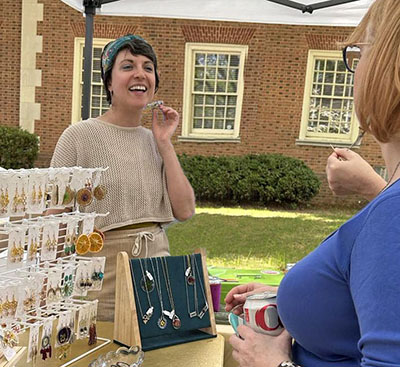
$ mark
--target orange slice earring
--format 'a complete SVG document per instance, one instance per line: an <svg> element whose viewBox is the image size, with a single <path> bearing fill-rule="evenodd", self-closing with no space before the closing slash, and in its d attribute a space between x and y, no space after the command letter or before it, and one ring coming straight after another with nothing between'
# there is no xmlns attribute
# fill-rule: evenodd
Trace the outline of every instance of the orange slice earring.
<svg viewBox="0 0 400 367"><path fill-rule="evenodd" d="M82 234L77 238L76 243L76 253L80 255L82 255L86 254L89 250L90 246L90 242L89 238L86 234Z"/></svg>
<svg viewBox="0 0 400 367"><path fill-rule="evenodd" d="M88 237L90 242L90 249L89 247L90 252L95 253L97 253L101 251L104 245L104 241L102 237L99 233L95 232L91 232Z"/></svg>

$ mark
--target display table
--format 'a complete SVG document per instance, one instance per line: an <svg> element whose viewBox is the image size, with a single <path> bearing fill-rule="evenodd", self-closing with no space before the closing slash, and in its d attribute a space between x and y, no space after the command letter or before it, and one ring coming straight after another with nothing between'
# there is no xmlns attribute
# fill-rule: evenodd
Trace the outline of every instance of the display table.
<svg viewBox="0 0 400 367"><path fill-rule="evenodd" d="M224 364L224 337L218 334L217 337L194 342L181 344L155 350L145 352L143 367L163 367L172 365L190 367L222 367ZM43 362L39 353L35 367L59 367L76 357L77 355L85 353L88 349L87 341L77 341L72 347L72 352L67 359L61 361L55 358L48 359ZM72 364L71 367L88 367L89 363L97 357L110 351L114 351L120 347L116 343L111 343ZM97 336L104 338L112 339L113 333L113 323L109 322L97 322ZM18 367L26 367L30 365L26 363L26 353L15 366ZM26 346L28 334L24 334L21 338L21 343ZM103 342L99 340L97 345Z"/></svg>
<svg viewBox="0 0 400 367"><path fill-rule="evenodd" d="M222 336L224 339L224 362L223 366L226 367L237 367L239 366L238 362L236 362L232 356L232 347L230 343L229 342L229 338L234 334L233 329L231 325L217 324L217 330L218 336Z"/></svg>

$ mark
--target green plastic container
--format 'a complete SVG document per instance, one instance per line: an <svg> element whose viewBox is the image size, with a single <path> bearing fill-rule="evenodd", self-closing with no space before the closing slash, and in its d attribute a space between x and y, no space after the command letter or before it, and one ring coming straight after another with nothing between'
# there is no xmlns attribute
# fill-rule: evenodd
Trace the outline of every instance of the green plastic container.
<svg viewBox="0 0 400 367"><path fill-rule="evenodd" d="M238 285L253 282L263 283L264 284L274 286L278 286L280 283L284 275L282 272L268 269L244 269L224 268L209 266L208 271L211 276L217 277L222 280L221 293L221 304L225 304L224 300L228 292L234 287Z"/></svg>

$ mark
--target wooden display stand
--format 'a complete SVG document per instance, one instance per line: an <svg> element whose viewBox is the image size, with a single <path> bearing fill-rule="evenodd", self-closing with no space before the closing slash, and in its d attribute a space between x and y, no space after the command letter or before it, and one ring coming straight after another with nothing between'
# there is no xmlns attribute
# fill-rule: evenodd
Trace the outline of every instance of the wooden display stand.
<svg viewBox="0 0 400 367"><path fill-rule="evenodd" d="M128 346L139 346L143 349L143 346L138 319L138 314L136 306L134 288L129 258L127 252L119 252L117 260L116 285L115 304L114 331L113 338L116 343ZM215 319L206 263L205 249L197 249L194 254L200 254L201 258L202 270L204 281L204 289L205 295L209 308L208 312L210 322L208 327L197 329L212 336L217 336ZM178 269L172 269L175 271Z"/></svg>

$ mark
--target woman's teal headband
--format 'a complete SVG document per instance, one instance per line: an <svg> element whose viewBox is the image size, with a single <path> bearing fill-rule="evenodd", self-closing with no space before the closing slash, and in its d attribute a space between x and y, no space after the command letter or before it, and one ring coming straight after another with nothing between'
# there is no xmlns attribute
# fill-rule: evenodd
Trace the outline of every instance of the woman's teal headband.
<svg viewBox="0 0 400 367"><path fill-rule="evenodd" d="M113 61L119 50L129 43L134 40L140 40L145 42L145 40L139 36L130 34L128 34L113 41L106 45L102 55L102 61L101 59L102 65L103 73L106 73L112 66Z"/></svg>

